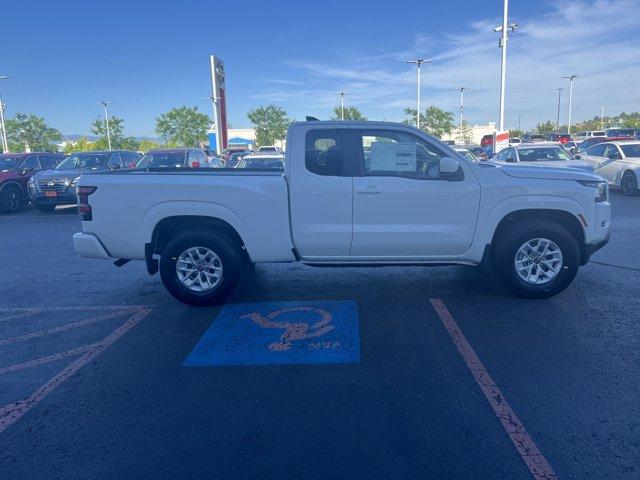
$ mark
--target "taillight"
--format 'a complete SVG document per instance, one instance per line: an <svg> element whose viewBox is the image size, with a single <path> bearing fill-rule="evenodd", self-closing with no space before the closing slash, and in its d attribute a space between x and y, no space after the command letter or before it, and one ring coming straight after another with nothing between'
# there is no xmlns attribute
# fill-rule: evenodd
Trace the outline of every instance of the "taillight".
<svg viewBox="0 0 640 480"><path fill-rule="evenodd" d="M91 186L79 186L77 189L77 205L78 211L83 221L92 221L92 210L88 200L89 195L90 195L96 191L97 187Z"/></svg>
<svg viewBox="0 0 640 480"><path fill-rule="evenodd" d="M199 168L200 166L200 162L196 161L192 161L191 163L191 167L195 168Z"/></svg>

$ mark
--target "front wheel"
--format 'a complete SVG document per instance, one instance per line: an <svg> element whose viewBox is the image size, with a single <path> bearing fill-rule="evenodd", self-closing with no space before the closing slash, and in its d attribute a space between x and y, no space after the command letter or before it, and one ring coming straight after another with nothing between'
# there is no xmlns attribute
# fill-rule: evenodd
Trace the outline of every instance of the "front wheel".
<svg viewBox="0 0 640 480"><path fill-rule="evenodd" d="M14 185L9 185L4 188L0 194L0 211L8 213L14 213L18 211L23 204L23 195L22 191L18 186Z"/></svg>
<svg viewBox="0 0 640 480"><path fill-rule="evenodd" d="M505 230L492 253L494 272L503 285L515 295L528 298L546 298L562 292L574 279L580 263L580 253L576 240L566 228L555 222L543 219L536 219L518 223Z"/></svg>
<svg viewBox="0 0 640 480"><path fill-rule="evenodd" d="M638 194L638 180L635 173L631 171L626 171L623 175L621 179L621 189L624 194L628 196L632 196Z"/></svg>
<svg viewBox="0 0 640 480"><path fill-rule="evenodd" d="M177 299L187 304L199 306L213 305L225 299L232 291L238 282L242 264L239 246L225 235L202 229L181 233L170 240L163 250L160 261L160 274L165 288Z"/></svg>

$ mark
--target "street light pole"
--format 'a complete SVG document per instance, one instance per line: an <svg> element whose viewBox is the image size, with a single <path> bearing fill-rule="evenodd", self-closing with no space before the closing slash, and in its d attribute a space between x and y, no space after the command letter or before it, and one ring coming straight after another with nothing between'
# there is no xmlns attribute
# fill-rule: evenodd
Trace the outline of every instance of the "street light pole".
<svg viewBox="0 0 640 480"><path fill-rule="evenodd" d="M0 120L2 132L2 143L3 153L9 153L8 142L6 132L4 113L5 105L2 99L2 97L0 94ZM4 80L10 78L7 76L0 76L0 80Z"/></svg>
<svg viewBox="0 0 640 480"><path fill-rule="evenodd" d="M576 74L572 74L568 76L564 76L561 78L569 79L570 83L569 96L568 121L568 130L567 132L570 136L571 132L571 126L572 106L573 86L573 82L575 78L579 78L581 76Z"/></svg>
<svg viewBox="0 0 640 480"><path fill-rule="evenodd" d="M110 130L109 126L108 111L107 106L113 103L110 101L100 101L99 103L103 105L105 118L106 131L107 135L108 145L108 149L110 152L111 148Z"/></svg>
<svg viewBox="0 0 640 480"><path fill-rule="evenodd" d="M558 93L557 112L557 118L556 127L558 130L559 131L560 108L561 104L561 92L565 89L561 88L557 88Z"/></svg>
<svg viewBox="0 0 640 480"><path fill-rule="evenodd" d="M421 88L421 65L424 63L431 63L431 60L418 59L414 60L407 61L404 63L413 64L417 64L417 128L420 129L420 112L421 102L420 98Z"/></svg>
<svg viewBox="0 0 640 480"><path fill-rule="evenodd" d="M604 106L602 106L601 109L601 130L604 130Z"/></svg>
<svg viewBox="0 0 640 480"><path fill-rule="evenodd" d="M340 92L335 95L339 95L341 100L341 120L345 121L344 120L344 96L348 93L346 92Z"/></svg>
<svg viewBox="0 0 640 480"><path fill-rule="evenodd" d="M503 22L501 26L493 28L495 32L501 32L502 36L498 46L502 48L501 71L500 103L499 124L499 130L504 131L505 89L506 91L506 61L507 55L508 29L513 33L518 26L518 24L514 23L508 24L508 0L504 0L503 15Z"/></svg>

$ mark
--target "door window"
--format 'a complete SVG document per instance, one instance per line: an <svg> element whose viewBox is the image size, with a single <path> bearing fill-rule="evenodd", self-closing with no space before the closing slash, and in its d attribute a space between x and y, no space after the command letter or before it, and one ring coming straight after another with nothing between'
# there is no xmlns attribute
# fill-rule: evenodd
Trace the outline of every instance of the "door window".
<svg viewBox="0 0 640 480"><path fill-rule="evenodd" d="M621 158L621 155L616 145L610 144L605 146L604 156L612 160L616 160Z"/></svg>
<svg viewBox="0 0 640 480"><path fill-rule="evenodd" d="M606 145L604 144L598 144L594 146L591 146L593 147L587 149L586 153L590 156L602 157L604 156L604 152Z"/></svg>
<svg viewBox="0 0 640 480"><path fill-rule="evenodd" d="M35 155L31 155L24 160L21 166L21 169L27 169L29 168L35 170L39 170L40 168L40 164L37 157Z"/></svg>
<svg viewBox="0 0 640 480"><path fill-rule="evenodd" d="M396 176L416 179L435 180L441 178L439 166L441 159L448 156L443 150L416 136L407 132L388 130L362 131L360 135L363 154L365 176Z"/></svg>
<svg viewBox="0 0 640 480"><path fill-rule="evenodd" d="M54 169L57 164L57 159L55 156L51 156L45 155L47 156L39 156L39 158L42 169Z"/></svg>
<svg viewBox="0 0 640 480"><path fill-rule="evenodd" d="M343 172L343 163L342 130L319 129L307 131L305 139L305 166L308 171L317 175L328 176L341 176Z"/></svg>
<svg viewBox="0 0 640 480"><path fill-rule="evenodd" d="M115 153L111 156L109 161L107 165L107 168L112 168L113 166L122 167L122 160L120 154Z"/></svg>

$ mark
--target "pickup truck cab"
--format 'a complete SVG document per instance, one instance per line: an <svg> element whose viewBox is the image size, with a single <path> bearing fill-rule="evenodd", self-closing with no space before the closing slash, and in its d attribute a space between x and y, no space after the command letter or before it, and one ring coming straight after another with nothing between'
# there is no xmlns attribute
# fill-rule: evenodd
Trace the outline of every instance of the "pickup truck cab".
<svg viewBox="0 0 640 480"><path fill-rule="evenodd" d="M410 126L384 122L307 121L294 123L288 130L284 170L224 169L200 171L186 169L109 172L82 175L78 189L83 232L74 235L75 249L80 256L116 260L118 266L131 259L144 260L151 275L159 270L165 287L179 300L196 305L209 305L223 300L235 286L245 266L257 263L298 261L316 266L463 264L488 267L511 292L524 297L548 297L565 289L593 252L608 242L611 212L607 184L599 176L579 169L512 164L498 165L471 162L440 141Z"/></svg>

